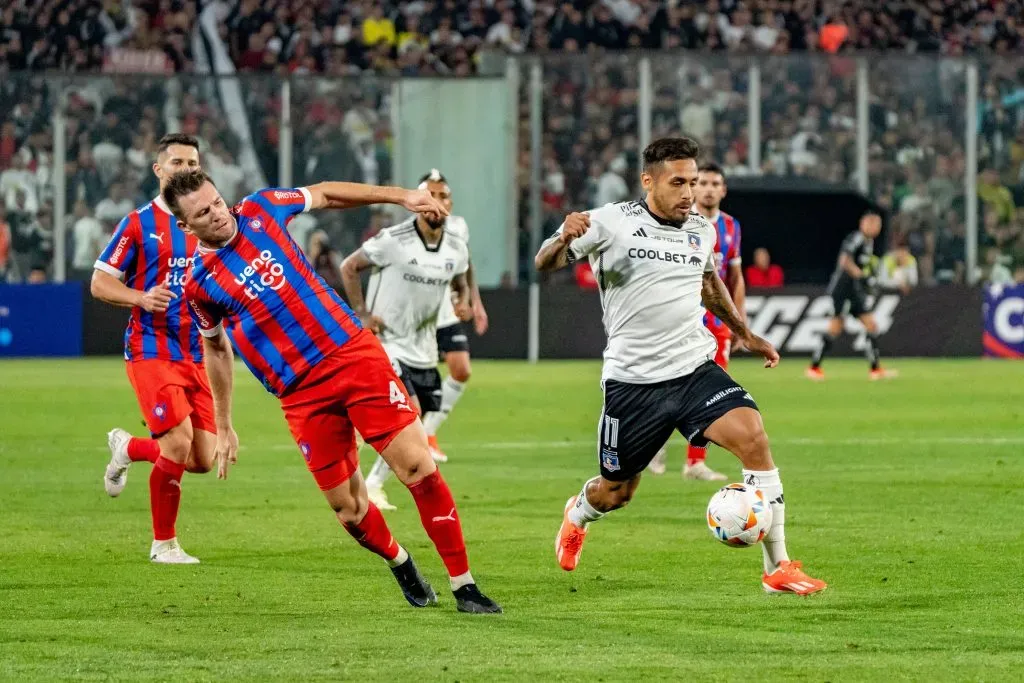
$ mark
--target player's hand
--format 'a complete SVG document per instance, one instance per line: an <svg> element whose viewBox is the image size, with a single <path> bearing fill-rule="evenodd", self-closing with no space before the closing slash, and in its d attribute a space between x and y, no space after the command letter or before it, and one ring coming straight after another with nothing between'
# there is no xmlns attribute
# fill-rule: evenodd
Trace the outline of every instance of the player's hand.
<svg viewBox="0 0 1024 683"><path fill-rule="evenodd" d="M578 212L573 212L566 217L562 231L560 235L560 240L567 245L587 232L590 226L590 218L589 214Z"/></svg>
<svg viewBox="0 0 1024 683"><path fill-rule="evenodd" d="M234 429L230 427L226 428L218 428L215 449L215 460L217 464L217 479L226 479L227 477L229 466L237 463L237 456L239 445L239 439Z"/></svg>
<svg viewBox="0 0 1024 683"><path fill-rule="evenodd" d="M153 287L144 293L140 302L140 306L148 312L163 312L168 310L169 304L176 296L164 283Z"/></svg>
<svg viewBox="0 0 1024 683"><path fill-rule="evenodd" d="M402 206L411 212L443 217L448 216L449 213L441 202L433 197L428 190L407 190L402 201Z"/></svg>
<svg viewBox="0 0 1024 683"><path fill-rule="evenodd" d="M478 299L474 304L472 310L476 335L484 335L487 331L489 327L489 320L488 315L482 303Z"/></svg>
<svg viewBox="0 0 1024 683"><path fill-rule="evenodd" d="M454 311L456 316L460 321L465 322L473 318L473 311L469 304L463 301L460 301L454 304Z"/></svg>
<svg viewBox="0 0 1024 683"><path fill-rule="evenodd" d="M369 330L376 335L380 334L386 327L382 319L379 317L370 313L366 313L359 315L359 317L363 327Z"/></svg>
<svg viewBox="0 0 1024 683"><path fill-rule="evenodd" d="M777 366L780 360L780 356L778 352L770 342L750 332L746 337L741 338L742 343L748 351L754 354L761 354L765 359L765 368L773 368Z"/></svg>

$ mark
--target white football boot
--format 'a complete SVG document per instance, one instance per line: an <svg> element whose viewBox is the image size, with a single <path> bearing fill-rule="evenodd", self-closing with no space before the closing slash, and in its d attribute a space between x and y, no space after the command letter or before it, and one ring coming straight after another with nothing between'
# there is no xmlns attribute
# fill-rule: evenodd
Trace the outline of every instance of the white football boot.
<svg viewBox="0 0 1024 683"><path fill-rule="evenodd" d="M154 540L151 546L150 557L151 561L155 563L166 564L196 564L201 563L199 559L189 555L180 547L176 538L162 541Z"/></svg>
<svg viewBox="0 0 1024 683"><path fill-rule="evenodd" d="M112 497L118 497L125 487L127 478L127 471L131 464L127 451L128 444L132 436L126 431L119 428L113 428L107 435L111 458L105 470L104 485L107 494Z"/></svg>
<svg viewBox="0 0 1024 683"><path fill-rule="evenodd" d="M397 510L397 507L390 503L386 494L381 487L368 487L367 491L369 501L373 503L380 511L392 511Z"/></svg>
<svg viewBox="0 0 1024 683"><path fill-rule="evenodd" d="M654 475L663 475L666 471L667 447L662 447L656 454L646 468Z"/></svg>
<svg viewBox="0 0 1024 683"><path fill-rule="evenodd" d="M711 469L703 462L699 462L693 465L685 465L683 472L683 477L687 479L707 481L725 481L729 478L727 476Z"/></svg>

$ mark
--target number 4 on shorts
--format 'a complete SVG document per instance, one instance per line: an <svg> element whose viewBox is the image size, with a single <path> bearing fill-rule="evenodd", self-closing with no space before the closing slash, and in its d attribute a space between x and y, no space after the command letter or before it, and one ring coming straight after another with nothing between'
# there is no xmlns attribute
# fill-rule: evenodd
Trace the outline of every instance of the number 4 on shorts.
<svg viewBox="0 0 1024 683"><path fill-rule="evenodd" d="M406 404L406 397L405 395L398 386L396 382L392 380L389 384L390 402L392 404Z"/></svg>

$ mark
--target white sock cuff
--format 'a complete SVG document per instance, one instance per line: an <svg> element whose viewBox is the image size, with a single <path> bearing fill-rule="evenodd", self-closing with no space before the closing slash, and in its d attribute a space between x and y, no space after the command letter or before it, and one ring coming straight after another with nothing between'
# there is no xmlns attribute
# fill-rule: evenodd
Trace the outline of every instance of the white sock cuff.
<svg viewBox="0 0 1024 683"><path fill-rule="evenodd" d="M453 391L460 392L464 390L466 383L458 381L449 376L444 380L444 384L447 384Z"/></svg>
<svg viewBox="0 0 1024 683"><path fill-rule="evenodd" d="M586 492L591 482L595 481L598 477L595 477L585 483L581 490L581 502L580 506L584 514L588 518L596 519L605 515L606 513L599 511L590 504L586 494Z"/></svg>
<svg viewBox="0 0 1024 683"><path fill-rule="evenodd" d="M781 481L778 468L775 468L771 470L763 471L743 469L742 474L744 482L753 485L757 488L763 489L767 487L777 486L781 488Z"/></svg>

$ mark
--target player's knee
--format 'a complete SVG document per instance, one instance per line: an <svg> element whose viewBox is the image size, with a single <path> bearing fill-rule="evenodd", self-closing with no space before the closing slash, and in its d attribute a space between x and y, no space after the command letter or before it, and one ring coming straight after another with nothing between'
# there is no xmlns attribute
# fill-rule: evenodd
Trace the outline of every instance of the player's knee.
<svg viewBox="0 0 1024 683"><path fill-rule="evenodd" d="M189 434L175 429L161 437L159 440L161 453L162 456L179 463L187 463L192 449L192 440Z"/></svg>
<svg viewBox="0 0 1024 683"><path fill-rule="evenodd" d="M392 470L398 479L406 486L410 486L420 481L431 474L437 469L428 450L424 449L422 454L418 457L412 458L407 461L400 464L391 464Z"/></svg>
<svg viewBox="0 0 1024 683"><path fill-rule="evenodd" d="M773 468L768 437L762 425L757 425L751 427L739 442L739 451L738 456L746 468L762 470Z"/></svg>
<svg viewBox="0 0 1024 683"><path fill-rule="evenodd" d="M457 382L464 383L468 382L471 376L471 366L467 363L464 364L460 363L456 363L450 369L450 377Z"/></svg>
<svg viewBox="0 0 1024 683"><path fill-rule="evenodd" d="M588 499L595 508L603 513L623 508L631 501L635 488L627 482L619 482L613 483L604 482L598 486L596 491L588 490Z"/></svg>
<svg viewBox="0 0 1024 683"><path fill-rule="evenodd" d="M212 470L212 462L207 462L198 457L194 450L186 463L186 471L195 474L205 474Z"/></svg>

